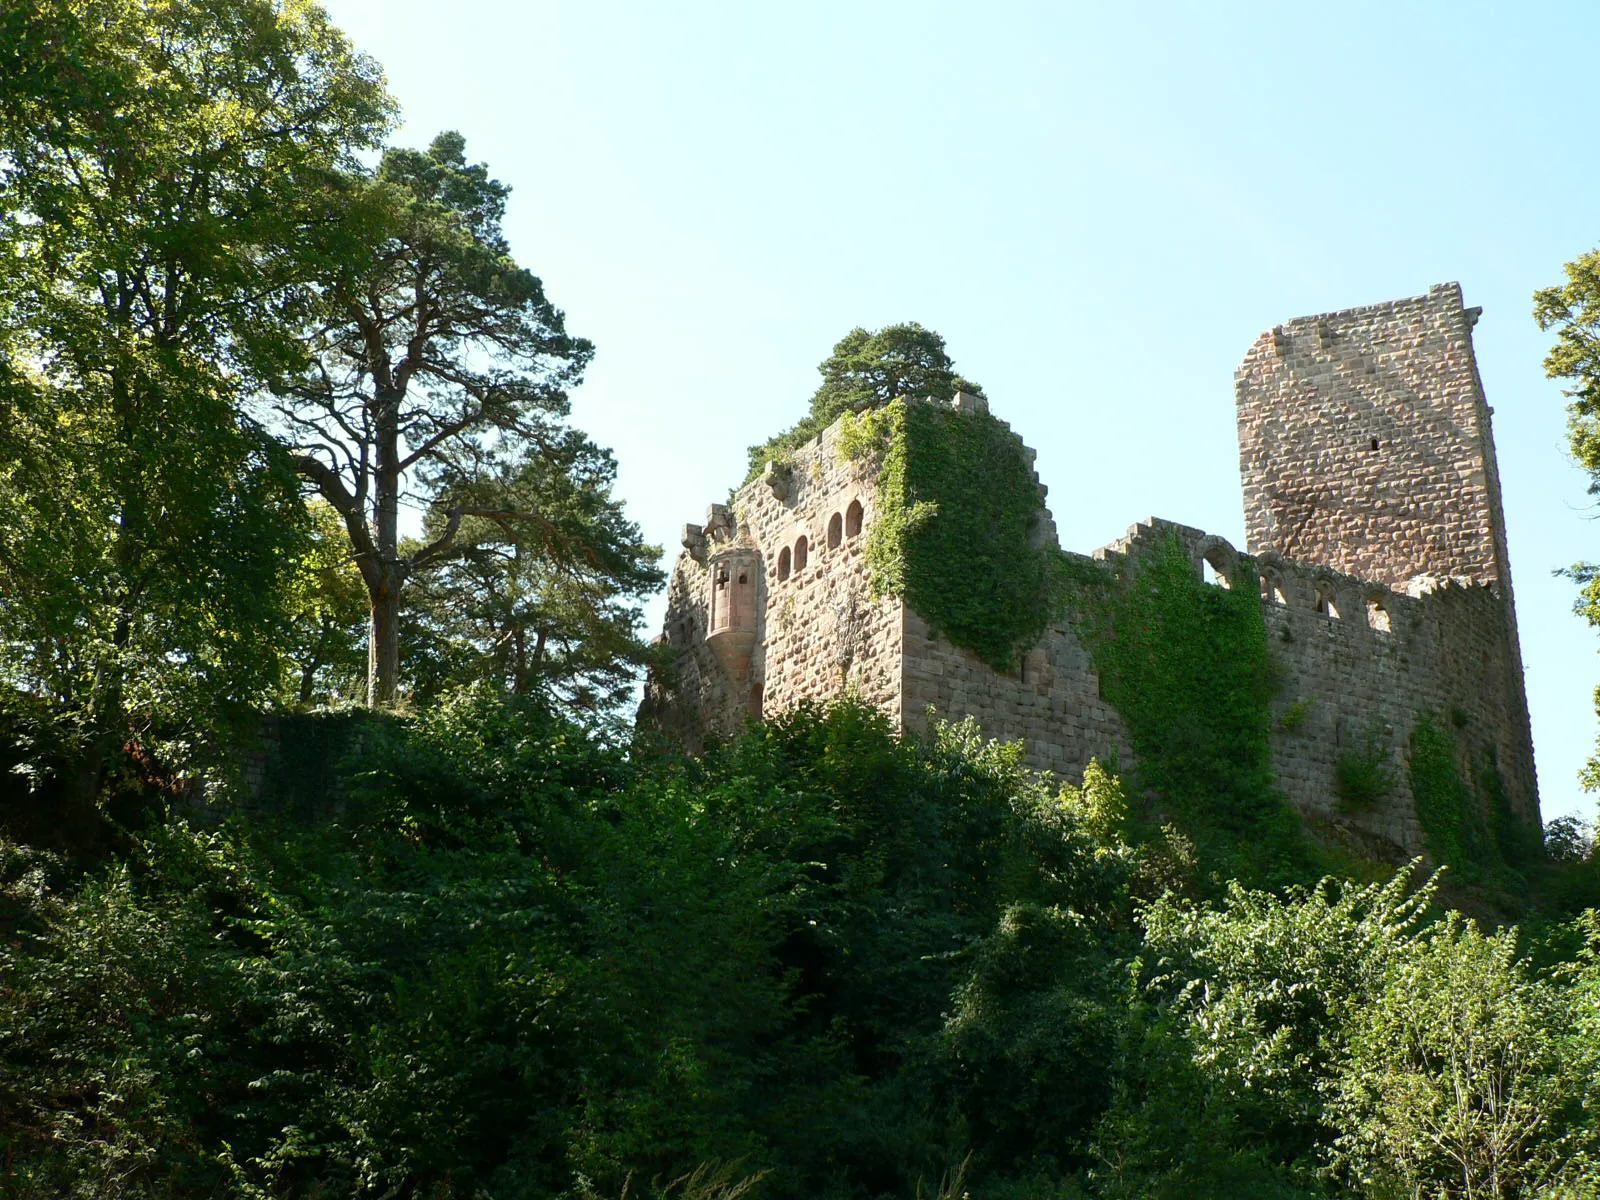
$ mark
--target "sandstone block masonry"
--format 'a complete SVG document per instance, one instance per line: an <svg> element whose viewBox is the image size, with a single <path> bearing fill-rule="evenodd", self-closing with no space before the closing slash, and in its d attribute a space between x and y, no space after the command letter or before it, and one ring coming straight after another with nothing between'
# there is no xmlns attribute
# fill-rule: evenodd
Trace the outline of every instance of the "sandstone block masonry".
<svg viewBox="0 0 1600 1200"><path fill-rule="evenodd" d="M1248 544L1244 552L1199 530L1152 518L1078 564L1123 574L1174 537L1215 587L1256 577L1279 684L1272 741L1274 776L1291 801L1314 825L1333 826L1377 855L1396 859L1426 850L1404 766L1407 738L1421 716L1453 727L1465 778L1494 762L1516 815L1537 822L1538 799L1490 417L1472 352L1471 331L1479 310L1464 308L1458 285L1448 283L1415 298L1289 321L1257 339L1235 376ZM851 689L904 728L917 728L931 714L975 718L989 737L1023 740L1032 766L1075 778L1093 756L1135 765L1128 729L1102 694L1092 658L1069 620L1053 623L1011 672L999 672L940 636L899 598L873 595L863 549L879 504L875 466L842 453L837 423L683 532L683 550L672 576L664 639L677 650L674 666L649 679L639 718L698 750L712 732L732 733L745 721ZM1341 757L1376 743L1393 752L1397 783L1383 803L1354 810L1339 803L1335 777Z"/></svg>

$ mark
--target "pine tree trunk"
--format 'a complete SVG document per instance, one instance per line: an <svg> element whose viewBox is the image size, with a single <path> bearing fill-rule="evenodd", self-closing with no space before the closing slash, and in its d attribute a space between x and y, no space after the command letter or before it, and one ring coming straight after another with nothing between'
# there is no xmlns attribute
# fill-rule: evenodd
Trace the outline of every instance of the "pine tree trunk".
<svg viewBox="0 0 1600 1200"><path fill-rule="evenodd" d="M368 705L372 708L392 708L395 703L399 686L401 589L404 581L404 566L398 554L398 505L400 482L400 450L398 424L401 394L379 396L376 415L374 524L376 560L373 580L369 586L371 606L369 649Z"/></svg>
<svg viewBox="0 0 1600 1200"><path fill-rule="evenodd" d="M371 595L369 649L368 702L371 708L390 708L395 704L399 682L400 624L400 591L397 573L391 568L378 588Z"/></svg>

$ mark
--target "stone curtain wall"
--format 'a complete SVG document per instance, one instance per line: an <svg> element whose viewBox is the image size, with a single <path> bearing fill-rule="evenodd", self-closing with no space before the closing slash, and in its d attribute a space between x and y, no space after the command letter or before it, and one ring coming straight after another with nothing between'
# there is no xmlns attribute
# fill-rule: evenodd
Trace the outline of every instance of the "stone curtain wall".
<svg viewBox="0 0 1600 1200"><path fill-rule="evenodd" d="M1088 653L1072 629L1065 624L1048 629L1038 645L1025 654L1019 670L1000 674L973 654L932 633L925 622L913 612L907 612L904 643L904 714L908 727L925 728L929 713L948 720L975 719L987 737L1024 741L1028 766L1076 780L1092 757L1126 766L1132 762L1129 738L1121 717L1100 696L1099 682Z"/></svg>
<svg viewBox="0 0 1600 1200"><path fill-rule="evenodd" d="M1459 285L1446 283L1419 297L1290 321L1259 337L1236 373L1239 437L1248 551L1269 550L1399 588L1416 575L1428 574L1507 583L1498 482L1493 473L1489 418L1472 353L1471 330L1480 310L1463 308Z"/></svg>
<svg viewBox="0 0 1600 1200"><path fill-rule="evenodd" d="M1342 827L1380 856L1412 855L1425 851L1406 772L1410 735L1420 716L1455 728L1463 778L1474 778L1491 754L1498 764L1515 813L1537 822L1538 804L1531 746L1520 689L1508 694L1504 602L1496 585L1431 580L1413 596L1318 565L1295 562L1270 551L1253 559L1239 554L1224 540L1179 527L1199 571L1201 559L1209 559L1224 579L1251 567L1259 575L1271 652L1279 675L1272 736L1273 774L1295 807L1314 824ZM1340 756L1363 751L1370 736L1387 749L1394 780L1393 791L1369 806L1342 804L1335 781ZM1141 532L1139 543L1150 543L1154 534Z"/></svg>
<svg viewBox="0 0 1600 1200"><path fill-rule="evenodd" d="M1422 714L1455 727L1464 778L1474 778L1492 751L1516 812L1532 821L1539 817L1532 756L1523 709L1507 700L1503 602L1494 586L1443 582L1415 597L1317 565L1297 563L1272 552L1252 560L1222 538L1153 517L1093 556L1103 570L1132 570L1176 534L1200 576L1209 561L1216 586L1259 574L1270 649L1281 682L1273 706L1272 754L1275 778L1295 808L1314 825L1342 830L1365 851L1392 860L1425 852L1406 771L1411 731ZM1136 763L1121 716L1099 696L1099 681L1087 652L1070 627L1052 628L1015 674L1001 674L929 632L916 614L908 614L905 645L905 709L908 723L918 724L929 705L944 717L973 716L990 738L1025 739L1029 765L1075 779L1092 756L1128 767ZM1336 772L1341 755L1362 750L1369 733L1388 748L1394 790L1370 805L1346 806L1337 795Z"/></svg>

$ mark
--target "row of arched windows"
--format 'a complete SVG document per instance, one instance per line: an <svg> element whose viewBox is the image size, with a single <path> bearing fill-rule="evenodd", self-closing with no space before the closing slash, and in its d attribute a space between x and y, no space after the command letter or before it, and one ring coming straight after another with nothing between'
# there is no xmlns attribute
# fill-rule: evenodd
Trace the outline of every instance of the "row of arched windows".
<svg viewBox="0 0 1600 1200"><path fill-rule="evenodd" d="M839 547L845 539L855 539L861 532L864 513L860 500L853 500L843 514L837 512L832 515L827 525L827 547L831 549ZM804 570L808 562L810 548L808 538L802 534L797 538L792 550L788 546L780 550L777 561L777 579L781 582L787 580L791 575Z"/></svg>
<svg viewBox="0 0 1600 1200"><path fill-rule="evenodd" d="M1393 627L1390 614L1379 593L1366 597L1365 613L1369 627L1379 632L1390 633ZM1330 589L1319 586L1315 594L1313 607L1317 613L1333 620L1343 619L1336 597ZM1288 601L1281 581L1270 572L1264 572L1261 577L1263 601L1287 607Z"/></svg>
<svg viewBox="0 0 1600 1200"><path fill-rule="evenodd" d="M1201 572L1204 582L1227 589L1232 587L1230 574L1237 564L1225 547L1214 544L1202 548ZM1380 592L1366 597L1366 616L1369 627L1383 633L1393 632L1391 619ZM1268 569L1261 572L1260 579L1263 602L1283 606L1289 604L1283 583L1275 571ZM1312 605L1317 613L1333 620L1343 619L1333 590L1327 584L1318 584Z"/></svg>

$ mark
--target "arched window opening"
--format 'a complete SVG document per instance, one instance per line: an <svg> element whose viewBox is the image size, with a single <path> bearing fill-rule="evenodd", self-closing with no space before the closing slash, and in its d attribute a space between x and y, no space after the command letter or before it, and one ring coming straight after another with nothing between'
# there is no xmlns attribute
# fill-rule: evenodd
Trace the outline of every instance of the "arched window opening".
<svg viewBox="0 0 1600 1200"><path fill-rule="evenodd" d="M808 556L808 540L803 534L797 540L794 547L793 568L796 573L802 571L806 568Z"/></svg>
<svg viewBox="0 0 1600 1200"><path fill-rule="evenodd" d="M1287 599L1280 580L1273 574L1264 572L1261 576L1262 597L1264 602L1273 604L1287 606Z"/></svg>
<svg viewBox="0 0 1600 1200"><path fill-rule="evenodd" d="M1336 620L1341 618L1337 605L1332 595L1324 591L1318 591L1315 610L1320 614Z"/></svg>
<svg viewBox="0 0 1600 1200"><path fill-rule="evenodd" d="M777 578L780 582L788 579L791 572L791 551L786 547L779 552L777 564Z"/></svg>
<svg viewBox="0 0 1600 1200"><path fill-rule="evenodd" d="M1213 556L1208 556L1202 559L1202 578L1205 583L1220 587L1224 589L1231 589L1231 581L1219 563Z"/></svg>
<svg viewBox="0 0 1600 1200"><path fill-rule="evenodd" d="M1384 633L1392 633L1392 625L1390 615L1379 596L1372 596L1367 599L1367 618L1369 626L1376 631Z"/></svg>
<svg viewBox="0 0 1600 1200"><path fill-rule="evenodd" d="M843 522L841 514L835 512L830 519L827 534L827 545L829 549L837 548L841 544L842 538Z"/></svg>
<svg viewBox="0 0 1600 1200"><path fill-rule="evenodd" d="M720 630L727 622L729 609L727 591L729 583L729 572L726 564L719 564L714 570L709 629L714 632Z"/></svg>
<svg viewBox="0 0 1600 1200"><path fill-rule="evenodd" d="M845 519L845 535L850 538L854 538L861 533L863 518L863 508L859 500L853 500L846 510Z"/></svg>

